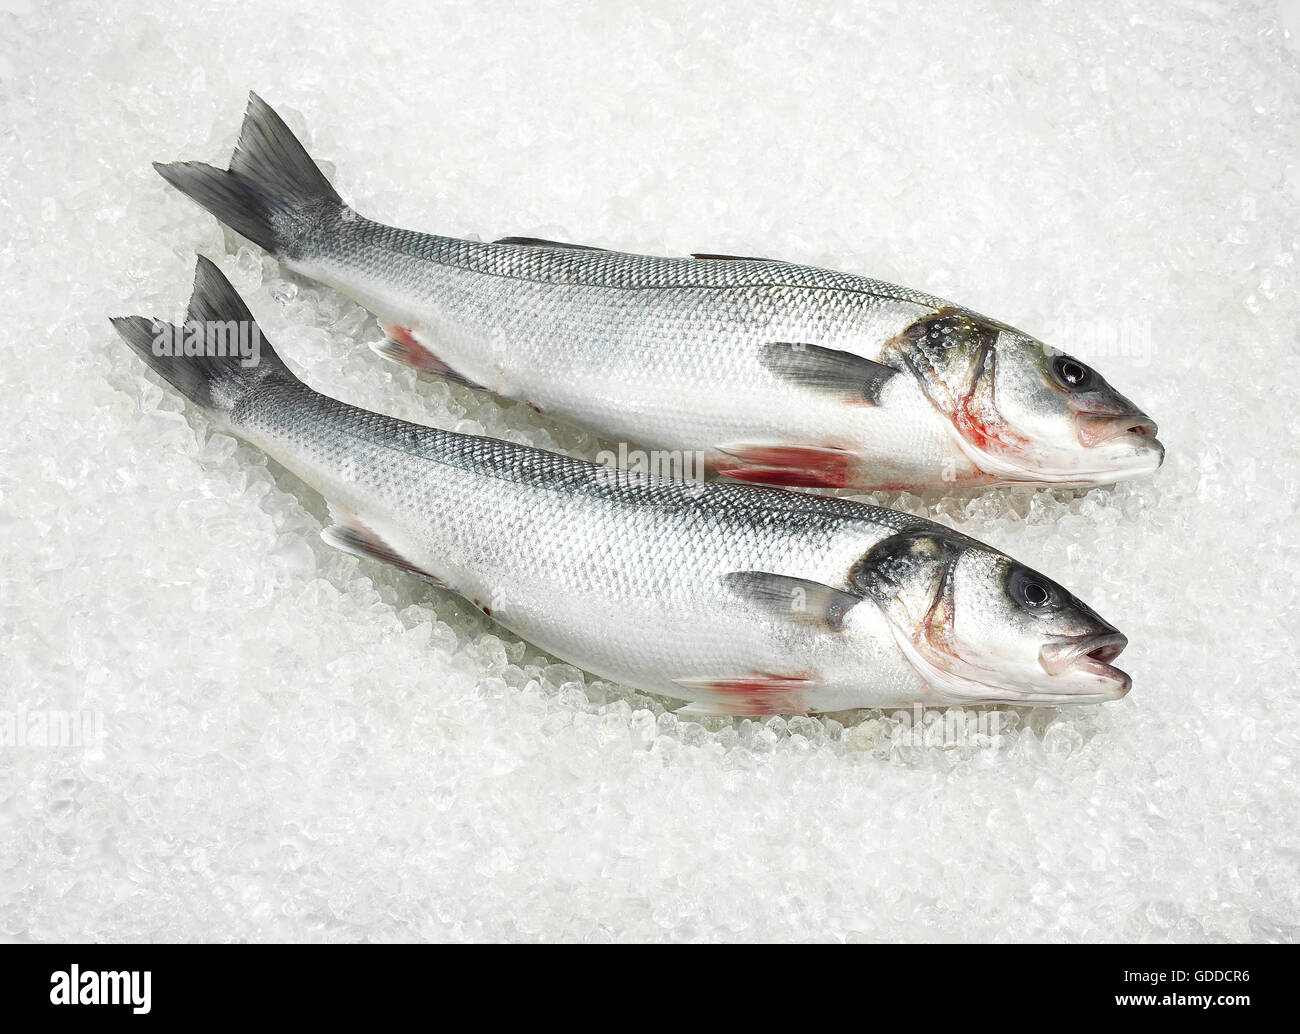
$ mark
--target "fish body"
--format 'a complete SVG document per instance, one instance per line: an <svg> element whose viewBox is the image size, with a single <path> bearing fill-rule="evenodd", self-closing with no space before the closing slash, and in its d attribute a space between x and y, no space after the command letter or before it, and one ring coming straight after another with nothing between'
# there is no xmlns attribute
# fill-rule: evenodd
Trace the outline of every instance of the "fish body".
<svg viewBox="0 0 1300 1034"><path fill-rule="evenodd" d="M252 329L260 341L258 364L192 354L163 354L155 345L166 325L136 317L114 321L125 339L149 365L230 431L262 449L326 497L336 523L323 534L332 544L418 573L467 597L505 626L545 650L602 677L688 702L697 710L726 714L794 713L925 703L1078 703L1116 699L1129 689L1128 677L1108 664L1126 640L1061 587L986 546L923 518L843 500L728 482L694 482L620 470L510 443L407 423L323 396L295 378L260 334L249 311L213 264L200 260L187 326Z"/></svg>
<svg viewBox="0 0 1300 1034"><path fill-rule="evenodd" d="M944 303L875 281L775 261L665 258L536 244L481 243L400 231L360 218L338 218L332 227L320 227L283 258L291 269L339 289L378 315L391 333L415 339L417 356L434 355L461 379L597 430L605 438L667 453L703 453L705 466L748 480L794 485L905 487L936 483L986 481L912 377L888 376L876 397L846 401L842 392L792 380L773 371L772 351L817 369L807 343L879 364L884 345Z"/></svg>
<svg viewBox="0 0 1300 1034"><path fill-rule="evenodd" d="M1100 484L1156 469L1164 456L1151 420L1079 361L1056 354L1028 335L934 296L861 276L764 259L711 256L664 258L521 238L476 242L392 228L364 218L346 206L275 112L254 94L229 171L191 162L157 166L166 179L301 274L336 288L375 313L391 339L377 349L390 358L528 403L610 439L668 455L699 455L707 468L739 480L790 486L889 488L973 487L1001 483Z"/></svg>

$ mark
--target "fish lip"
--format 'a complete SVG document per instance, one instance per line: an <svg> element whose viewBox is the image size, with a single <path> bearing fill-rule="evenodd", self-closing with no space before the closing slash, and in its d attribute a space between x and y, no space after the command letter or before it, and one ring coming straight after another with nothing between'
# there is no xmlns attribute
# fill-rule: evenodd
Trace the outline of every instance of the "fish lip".
<svg viewBox="0 0 1300 1034"><path fill-rule="evenodd" d="M1057 638L1040 647L1039 663L1050 676L1059 676L1071 671L1080 671L1097 676L1111 684L1108 690L1102 691L1107 699L1119 699L1128 693L1132 685L1132 677L1110 663L1127 647L1128 637L1113 629L1092 634Z"/></svg>
<svg viewBox="0 0 1300 1034"><path fill-rule="evenodd" d="M1159 468L1163 463L1165 456L1165 446L1155 437L1154 430L1151 435L1133 436L1139 439L1132 444L1142 453L1149 457L1154 457L1154 463L1150 465L1152 471Z"/></svg>
<svg viewBox="0 0 1300 1034"><path fill-rule="evenodd" d="M1080 411L1075 414L1076 425L1081 442L1087 447L1095 447L1121 440L1139 447L1155 445L1163 456L1163 446L1157 439L1158 426L1150 417L1135 408L1116 413L1101 413Z"/></svg>
<svg viewBox="0 0 1300 1034"><path fill-rule="evenodd" d="M1077 480L1086 483L1103 483L1153 473L1161 467L1165 458L1165 447L1156 436L1158 428L1154 421L1135 407L1121 412L1100 414L1083 411L1076 412L1076 433L1084 448L1110 460L1106 470L1091 477L1078 475Z"/></svg>

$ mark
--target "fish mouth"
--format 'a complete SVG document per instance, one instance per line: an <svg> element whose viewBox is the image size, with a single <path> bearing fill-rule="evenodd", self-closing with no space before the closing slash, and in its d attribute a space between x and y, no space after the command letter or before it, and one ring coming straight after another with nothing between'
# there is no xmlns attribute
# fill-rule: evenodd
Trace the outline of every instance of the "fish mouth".
<svg viewBox="0 0 1300 1034"><path fill-rule="evenodd" d="M1081 412L1076 415L1076 424L1081 442L1089 448L1120 441L1139 446L1158 447L1163 457L1163 447L1156 437L1159 429L1152 419L1138 410L1115 414L1101 414Z"/></svg>
<svg viewBox="0 0 1300 1034"><path fill-rule="evenodd" d="M952 670L952 656L932 648L924 649L900 630L894 627L894 637L905 656L939 699L948 704L966 705L997 704L1028 706L1067 706L1104 703L1122 699L1132 686L1132 678L1109 663L1127 646L1127 637L1115 631L1076 637L1064 637L1046 645L1040 651L1040 663L1047 673L1060 679L1056 685L1049 688L1036 679L1037 685L1001 685Z"/></svg>
<svg viewBox="0 0 1300 1034"><path fill-rule="evenodd" d="M1080 442L1092 455L1105 460L1102 468L1089 474L1078 473L1074 477L1077 482L1096 484L1111 482L1124 478L1153 473L1162 465L1165 457L1165 448L1156 436L1158 429L1154 421L1140 411L1135 409L1122 412L1103 414L1084 412L1076 413L1076 428Z"/></svg>
<svg viewBox="0 0 1300 1034"><path fill-rule="evenodd" d="M1056 677L1087 676L1087 688L1080 695L1102 694L1104 699L1121 699L1132 687L1132 678L1111 663L1128 645L1128 638L1114 629L1094 634L1059 638L1044 645L1039 652L1040 665L1049 675ZM1102 686L1095 685L1099 679Z"/></svg>

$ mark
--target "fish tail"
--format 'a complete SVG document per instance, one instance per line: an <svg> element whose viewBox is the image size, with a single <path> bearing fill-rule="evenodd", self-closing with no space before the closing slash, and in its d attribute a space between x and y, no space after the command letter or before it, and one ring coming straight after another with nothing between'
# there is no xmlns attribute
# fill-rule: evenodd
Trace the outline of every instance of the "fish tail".
<svg viewBox="0 0 1300 1034"><path fill-rule="evenodd" d="M140 316L111 318L111 323L125 341L154 371L209 414L230 425L237 407L255 390L271 383L300 384L262 334L247 306L215 264L202 256L198 257L194 286L185 322L182 326Z"/></svg>
<svg viewBox="0 0 1300 1034"><path fill-rule="evenodd" d="M326 217L348 210L346 205L279 115L256 94L251 91L243 125L228 171L199 162L153 163L162 177L231 228L273 254L291 253L295 244Z"/></svg>

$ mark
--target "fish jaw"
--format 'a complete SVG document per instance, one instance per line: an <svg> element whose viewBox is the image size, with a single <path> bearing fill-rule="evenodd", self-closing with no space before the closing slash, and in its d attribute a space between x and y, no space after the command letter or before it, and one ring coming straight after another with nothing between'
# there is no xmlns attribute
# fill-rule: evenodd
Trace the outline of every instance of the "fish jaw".
<svg viewBox="0 0 1300 1034"><path fill-rule="evenodd" d="M1122 699L1132 688L1132 678L1117 668L1082 653L1065 666L1043 663L1044 670L1052 674L1052 690L1029 682L1021 686L996 684L996 671L989 669L986 674L955 663L953 658L918 642L900 629L894 629L895 640L900 650L931 689L931 702L952 705L1003 704L1025 706L1068 706L1105 703Z"/></svg>
<svg viewBox="0 0 1300 1034"><path fill-rule="evenodd" d="M1129 639L1121 633L1114 631L1081 636L1063 637L1046 644L1040 649L1040 664L1047 673L1055 677L1067 677L1078 686L1078 695L1096 695L1109 700L1122 699L1132 688L1132 678L1111 663L1126 647Z"/></svg>

